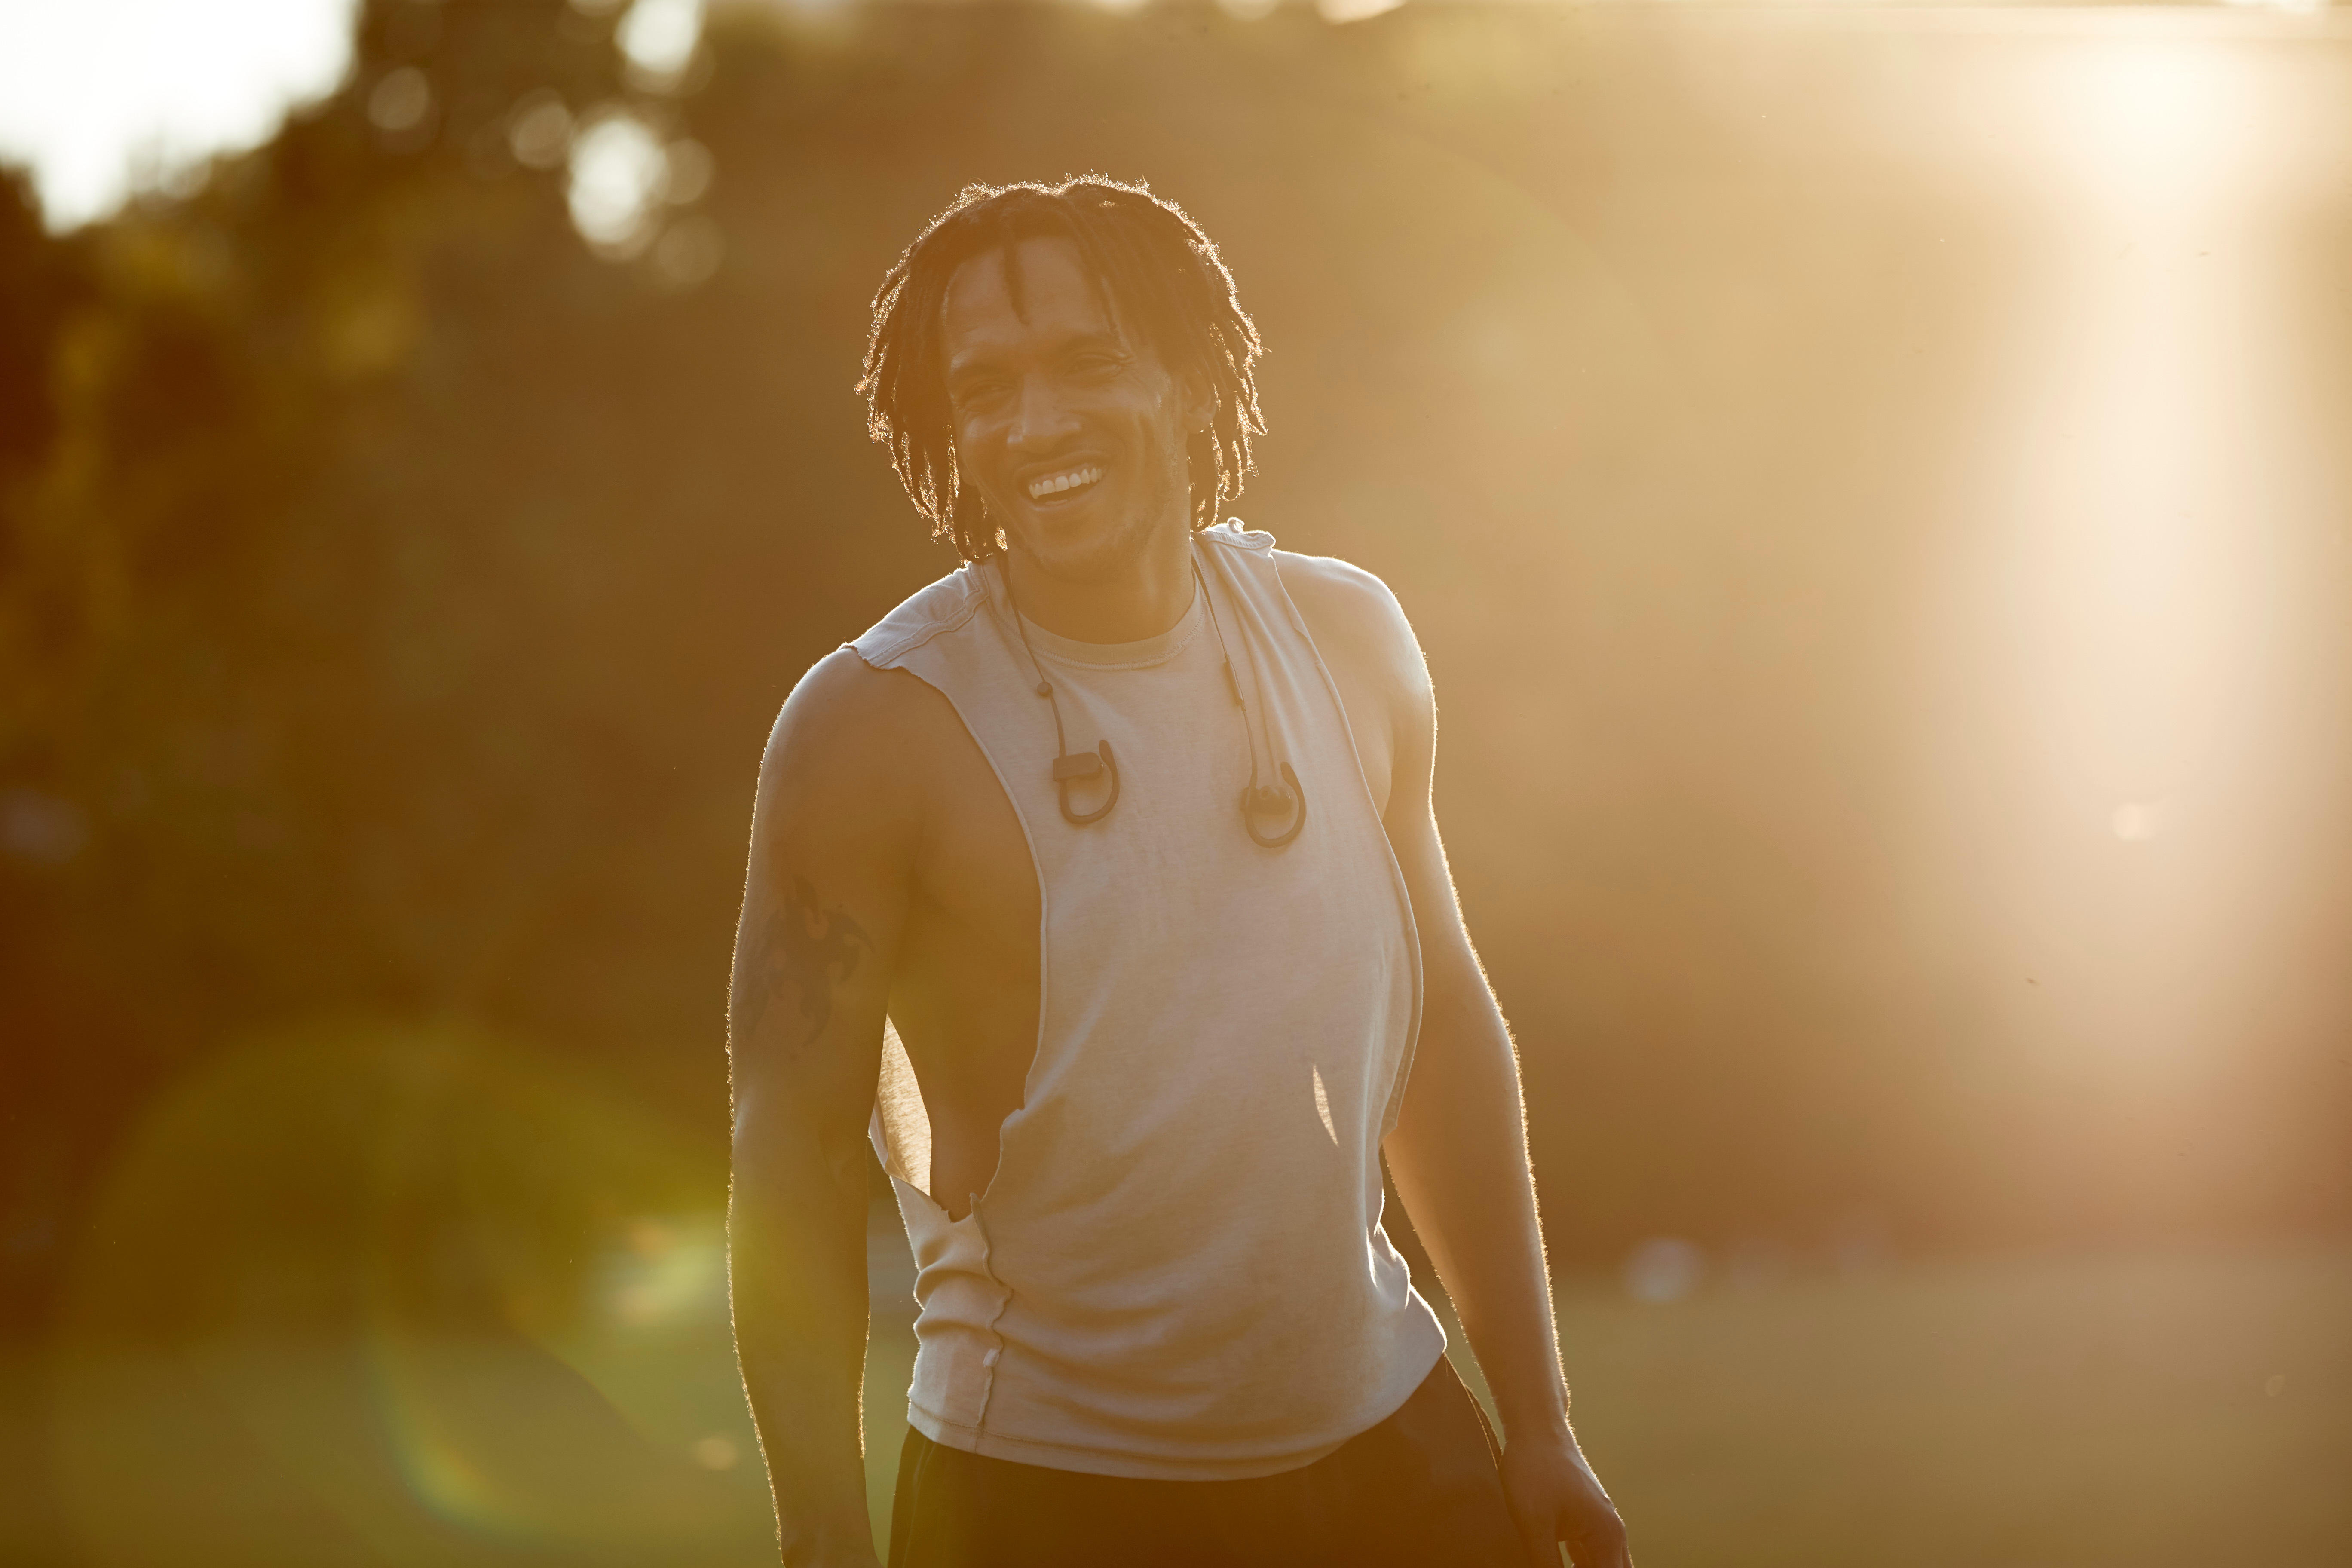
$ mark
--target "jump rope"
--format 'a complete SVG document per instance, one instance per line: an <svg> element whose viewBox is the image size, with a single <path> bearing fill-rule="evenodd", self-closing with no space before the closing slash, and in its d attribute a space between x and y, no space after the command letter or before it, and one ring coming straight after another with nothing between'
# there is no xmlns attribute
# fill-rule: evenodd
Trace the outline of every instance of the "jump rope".
<svg viewBox="0 0 2352 1568"><path fill-rule="evenodd" d="M1283 847L1297 838L1307 820L1307 797L1288 761L1274 763L1270 731L1266 746L1268 763L1278 768L1281 784L1262 784L1257 731L1264 726L1262 713L1255 723L1235 672L1218 614L1195 552L1190 561L1197 590L1208 613L1217 640L1227 686L1241 716L1250 759L1250 782L1241 794L1240 808L1244 828L1253 842L1268 850ZM1054 719L1057 753L1050 766L1062 816L1080 827L1096 824L1108 816L1119 800L1119 773L1109 741L1103 739L1094 752L1069 752L1055 686L1046 677L1027 635L1025 618L1020 614L1009 561L1004 563L1003 577L1017 632L1037 678L1035 694L1048 701ZM1071 783L1108 774L1109 797L1093 811L1081 813L1072 807L1069 792ZM1287 830L1275 837L1259 833L1255 819L1294 811L1296 816ZM1253 690L1258 688L1258 667L1244 643L1245 657L1250 658Z"/></svg>

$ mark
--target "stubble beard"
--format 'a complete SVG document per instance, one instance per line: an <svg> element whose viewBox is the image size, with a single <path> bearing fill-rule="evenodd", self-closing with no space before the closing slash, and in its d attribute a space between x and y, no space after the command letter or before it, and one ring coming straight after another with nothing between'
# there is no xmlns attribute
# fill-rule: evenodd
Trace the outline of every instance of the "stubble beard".
<svg viewBox="0 0 2352 1568"><path fill-rule="evenodd" d="M1073 585L1094 585L1115 581L1134 572L1163 529L1191 530L1188 464L1180 457L1175 464L1161 463L1141 504L1117 517L1108 528L1065 543L1044 543L1008 525L1004 531L1011 546L1019 550L1029 566L1049 577Z"/></svg>

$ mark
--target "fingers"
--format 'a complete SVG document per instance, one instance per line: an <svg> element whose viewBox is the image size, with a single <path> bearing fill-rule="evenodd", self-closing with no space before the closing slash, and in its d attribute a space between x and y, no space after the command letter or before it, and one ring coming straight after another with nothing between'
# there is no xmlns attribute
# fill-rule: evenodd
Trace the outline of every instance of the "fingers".
<svg viewBox="0 0 2352 1568"><path fill-rule="evenodd" d="M1621 1518L1611 1509L1595 1516L1590 1515L1578 1521L1570 1536L1570 1558L1576 1568L1632 1568L1628 1537Z"/></svg>

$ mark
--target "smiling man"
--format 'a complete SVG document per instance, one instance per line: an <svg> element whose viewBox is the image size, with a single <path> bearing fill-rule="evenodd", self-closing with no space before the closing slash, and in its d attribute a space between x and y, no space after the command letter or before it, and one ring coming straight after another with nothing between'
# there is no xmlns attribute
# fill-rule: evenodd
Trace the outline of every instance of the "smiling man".
<svg viewBox="0 0 2352 1568"><path fill-rule="evenodd" d="M860 1431L868 1138L890 1174L918 1263L919 1342L889 1544L893 1565L1555 1564L1563 1541L1579 1568L1629 1565L1622 1525L1570 1431L1511 1043L1464 929L1431 807L1434 700L1416 641L1392 595L1370 574L1216 521L1250 468L1258 337L1213 245L1181 210L1139 187L1094 178L965 191L908 249L878 293L862 391L915 505L965 562L805 675L778 717L762 762L730 1012L736 1118L730 1256L740 1358L766 1455L787 1563L871 1565ZM1383 1153L1497 1397L1502 1444L1446 1365L1443 1332L1381 1227Z"/></svg>

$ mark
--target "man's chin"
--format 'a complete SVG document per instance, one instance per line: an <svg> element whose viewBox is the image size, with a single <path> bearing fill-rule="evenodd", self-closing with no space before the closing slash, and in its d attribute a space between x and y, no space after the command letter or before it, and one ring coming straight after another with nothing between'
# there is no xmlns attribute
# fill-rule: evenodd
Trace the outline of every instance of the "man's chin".
<svg viewBox="0 0 2352 1568"><path fill-rule="evenodd" d="M1066 532L1049 527L1008 531L1013 544L1023 554L1026 565L1057 581L1076 585L1090 585L1114 581L1132 572L1143 555L1150 534L1149 529L1099 525Z"/></svg>
<svg viewBox="0 0 2352 1568"><path fill-rule="evenodd" d="M1028 564L1043 575L1073 586L1094 586L1114 582L1131 572L1139 552L1100 546L1090 550L1044 552L1027 551Z"/></svg>

